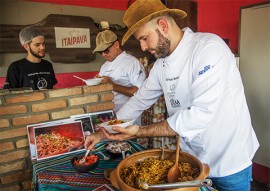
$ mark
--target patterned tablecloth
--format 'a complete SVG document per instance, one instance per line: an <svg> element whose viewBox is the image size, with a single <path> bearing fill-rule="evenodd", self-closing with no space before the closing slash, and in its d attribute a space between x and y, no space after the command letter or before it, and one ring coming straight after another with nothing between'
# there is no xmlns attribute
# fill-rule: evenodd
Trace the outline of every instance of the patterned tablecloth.
<svg viewBox="0 0 270 191"><path fill-rule="evenodd" d="M106 142L102 142L97 145L95 154L99 154L100 160L97 168L87 173L79 173L72 167L70 162L72 157L76 155L84 153L86 151L82 151L75 153L61 156L40 161L39 161L33 165L33 183L35 191L59 191L78 190L76 191L92 190L106 184L113 188L114 188L108 180L104 176L104 170L110 168L116 168L118 164L122 159L122 158L106 160L102 159L104 158L98 151L102 152L106 155L105 147ZM135 153L139 151L146 150L146 148L133 141L127 141L131 146L130 152ZM214 190L210 188L201 188L200 191Z"/></svg>

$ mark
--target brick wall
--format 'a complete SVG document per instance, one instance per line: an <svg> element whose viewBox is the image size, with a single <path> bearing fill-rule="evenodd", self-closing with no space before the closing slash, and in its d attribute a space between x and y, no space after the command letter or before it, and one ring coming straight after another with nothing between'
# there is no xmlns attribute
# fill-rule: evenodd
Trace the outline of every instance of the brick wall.
<svg viewBox="0 0 270 191"><path fill-rule="evenodd" d="M8 191L31 190L32 170L32 164L30 158L30 154L27 135L26 125L67 118L74 115L113 109L114 105L112 101L113 97L112 88L112 84L103 84L95 86L79 86L70 88L41 91L34 91L28 90L20 91L12 90L14 91L4 90L0 90L0 157L0 180L1 182L0 191Z"/></svg>

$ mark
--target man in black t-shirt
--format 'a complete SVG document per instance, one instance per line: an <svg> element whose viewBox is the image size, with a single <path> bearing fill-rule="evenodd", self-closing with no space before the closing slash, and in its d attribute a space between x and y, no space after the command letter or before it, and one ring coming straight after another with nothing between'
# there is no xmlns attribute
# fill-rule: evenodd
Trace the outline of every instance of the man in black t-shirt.
<svg viewBox="0 0 270 191"><path fill-rule="evenodd" d="M48 61L42 59L45 55L45 38L41 31L35 27L32 26L22 29L19 35L19 39L21 44L25 49L28 53L26 57L20 60L11 63L8 69L6 79L4 86L4 89L18 88L29 87L33 89L33 90L52 89L57 82L52 64Z"/></svg>

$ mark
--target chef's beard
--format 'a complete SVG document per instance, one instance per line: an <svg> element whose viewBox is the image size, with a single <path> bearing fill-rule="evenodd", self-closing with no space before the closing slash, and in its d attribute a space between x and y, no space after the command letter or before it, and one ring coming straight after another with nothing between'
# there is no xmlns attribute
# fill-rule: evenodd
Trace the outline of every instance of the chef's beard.
<svg viewBox="0 0 270 191"><path fill-rule="evenodd" d="M156 56L154 57L158 59L160 58L164 58L169 55L169 51L171 43L171 41L163 36L157 28L156 31L157 33L159 38L158 41L156 48L154 50L155 50L155 53L152 55ZM153 50L153 49L149 49L149 50Z"/></svg>
<svg viewBox="0 0 270 191"><path fill-rule="evenodd" d="M44 55L40 55L32 50L30 46L30 52L34 57L38 58L42 59L41 58L45 57L45 53Z"/></svg>

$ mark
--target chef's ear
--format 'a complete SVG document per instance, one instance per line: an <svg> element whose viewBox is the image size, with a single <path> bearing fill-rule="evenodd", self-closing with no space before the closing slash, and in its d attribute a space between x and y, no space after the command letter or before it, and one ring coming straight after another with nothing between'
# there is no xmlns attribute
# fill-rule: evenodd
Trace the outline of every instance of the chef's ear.
<svg viewBox="0 0 270 191"><path fill-rule="evenodd" d="M162 32L167 33L168 29L169 29L169 25L167 20L163 18L161 18L157 20L158 27Z"/></svg>

